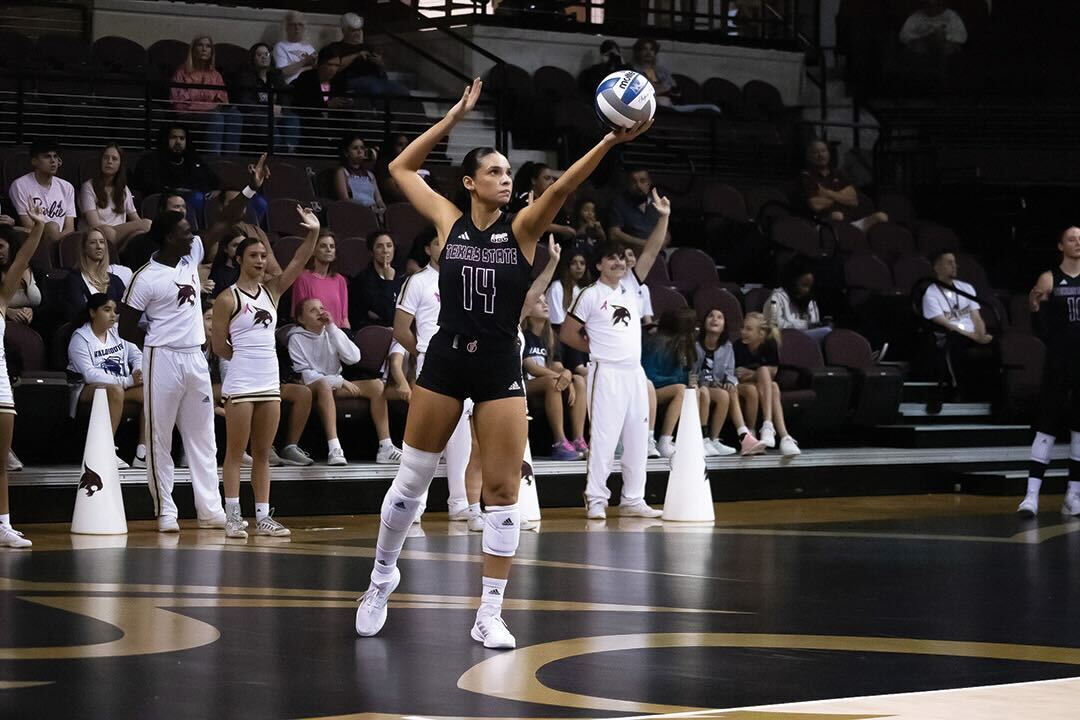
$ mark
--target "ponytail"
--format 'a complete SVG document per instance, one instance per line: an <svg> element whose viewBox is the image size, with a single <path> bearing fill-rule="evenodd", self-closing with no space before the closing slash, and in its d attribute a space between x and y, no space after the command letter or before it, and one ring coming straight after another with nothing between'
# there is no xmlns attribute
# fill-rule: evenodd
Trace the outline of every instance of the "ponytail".
<svg viewBox="0 0 1080 720"><path fill-rule="evenodd" d="M745 320L756 320L766 332L766 340L772 340L776 345L778 349L782 342L780 329L773 325L769 324L764 314L757 312L752 312L745 315Z"/></svg>

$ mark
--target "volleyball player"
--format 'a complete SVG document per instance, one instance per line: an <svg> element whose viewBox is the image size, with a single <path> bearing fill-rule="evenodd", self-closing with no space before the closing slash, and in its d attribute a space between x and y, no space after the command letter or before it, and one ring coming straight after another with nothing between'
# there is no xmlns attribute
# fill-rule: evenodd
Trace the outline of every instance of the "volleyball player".
<svg viewBox="0 0 1080 720"><path fill-rule="evenodd" d="M241 273L236 283L220 294L214 303L212 341L213 353L230 364L221 391L226 413L227 445L223 471L225 495L226 538L247 538L239 497L241 460L250 439L252 464L251 479L255 500L256 534L283 537L290 536L290 530L272 517L269 502L270 485L269 454L280 419L280 376L276 350L277 305L281 296L302 272L319 238L320 222L311 211L297 206L301 226L307 231L306 242L299 247L288 265L280 274L262 284L271 249L258 238L246 237L236 248L235 261Z"/></svg>
<svg viewBox="0 0 1080 720"><path fill-rule="evenodd" d="M650 201L658 214L658 221L640 254L632 271L627 272L626 249L620 241L609 239L597 245L596 264L599 280L582 291L570 308L560 331L561 341L590 355L587 391L591 436L585 495L587 518L605 519L610 492L606 484L615 456L616 446L621 436L623 447L621 462L623 483L619 514L626 516L659 517L661 512L650 507L644 499L649 428L649 407L647 381L641 365L641 305L637 290L650 271L664 243L670 214L669 198L660 197L654 187Z"/></svg>
<svg viewBox="0 0 1080 720"><path fill-rule="evenodd" d="M1018 509L1018 513L1034 515L1038 513L1038 501L1043 477L1050 462L1056 434L1063 420L1067 422L1070 431L1069 480L1061 514L1072 516L1080 515L1080 227L1072 226L1064 231L1057 245L1063 257L1058 267L1042 273L1029 295L1030 310L1037 315L1046 347L1043 375L1026 494Z"/></svg>
<svg viewBox="0 0 1080 720"><path fill-rule="evenodd" d="M0 286L0 546L15 548L28 548L33 544L11 525L9 504L6 459L10 450L16 411L6 363L6 356L3 346L3 337L6 327L4 318L8 303L20 286L23 274L27 269L41 239L48 219L42 214L40 206L30 205L26 215L33 224L28 236L18 248ZM7 226L3 226L0 235L13 248L16 244L16 236Z"/></svg>
<svg viewBox="0 0 1080 720"><path fill-rule="evenodd" d="M397 559L424 492L428 489L441 453L461 415L465 397L474 400L473 422L479 439L486 511L482 545L484 554L481 605L470 635L489 648L512 648L517 643L501 617L501 604L520 533L520 514L517 504L527 427L517 323L527 294L537 241L571 194L616 144L634 139L648 128L649 122L611 133L571 167L536 201L512 217L501 210L511 200L512 178L507 158L492 148L473 148L462 161L464 187L470 195L467 213L430 189L417 173L432 150L476 105L482 85L477 78L444 118L411 143L390 163L390 173L409 202L429 218L446 244L440 256L439 288L441 300L439 329L430 342L408 415L401 467L383 502L380 528L370 586L360 600L355 626L361 636L375 635L385 623L387 600L400 581Z"/></svg>

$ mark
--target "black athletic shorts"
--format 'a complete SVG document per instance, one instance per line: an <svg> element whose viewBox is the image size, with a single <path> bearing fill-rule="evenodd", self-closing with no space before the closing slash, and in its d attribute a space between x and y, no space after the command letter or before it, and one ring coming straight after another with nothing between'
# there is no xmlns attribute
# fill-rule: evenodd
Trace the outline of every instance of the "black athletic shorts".
<svg viewBox="0 0 1080 720"><path fill-rule="evenodd" d="M1080 363L1074 354L1061 347L1048 347L1043 372L1039 400L1038 414L1034 426L1035 431L1055 435L1067 426L1070 431L1080 432Z"/></svg>
<svg viewBox="0 0 1080 720"><path fill-rule="evenodd" d="M525 395L520 346L517 338L507 339L468 338L440 330L433 337L426 351L423 367L416 384L430 391L463 400L470 397L475 403Z"/></svg>

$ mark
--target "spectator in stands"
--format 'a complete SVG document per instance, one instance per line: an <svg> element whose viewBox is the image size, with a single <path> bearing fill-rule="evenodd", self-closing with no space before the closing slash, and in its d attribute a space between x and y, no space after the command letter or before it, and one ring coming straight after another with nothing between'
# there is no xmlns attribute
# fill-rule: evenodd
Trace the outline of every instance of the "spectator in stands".
<svg viewBox="0 0 1080 720"><path fill-rule="evenodd" d="M84 234L78 266L70 269L65 279L65 309L71 321L82 320L85 314L88 301L95 295L102 295L118 304L132 275L131 269L122 266L110 265L107 241L99 229L93 229Z"/></svg>
<svg viewBox="0 0 1080 720"><path fill-rule="evenodd" d="M958 387L963 395L971 398L996 400L998 395L1000 360L992 335L987 332L974 287L957 279L958 264L953 252L945 251L934 255L932 262L935 281L927 289L923 297L922 306L923 317L940 328L928 339L926 364L938 386L931 396L926 410L932 415L940 412L946 388Z"/></svg>
<svg viewBox="0 0 1080 720"><path fill-rule="evenodd" d="M664 66L658 63L657 58L660 48L658 42L651 38L639 38L633 46L633 59L632 68L637 72L645 76L652 84L655 91L657 106L671 107L679 102L681 94L669 70Z"/></svg>
<svg viewBox="0 0 1080 720"><path fill-rule="evenodd" d="M522 165L514 179L513 198L509 207L510 212L517 212L542 195L557 179L555 172L545 163L528 161ZM553 223L546 229L546 233L554 233L560 242L570 242L578 235L576 229L570 226L572 221L564 208L559 210Z"/></svg>
<svg viewBox="0 0 1080 720"><path fill-rule="evenodd" d="M614 198L609 213L610 221L607 233L610 239L640 250L659 220L659 216L655 208L648 200L653 186L649 171L641 168L628 168L627 173L627 190ZM670 240L670 233L665 237L665 246Z"/></svg>
<svg viewBox="0 0 1080 720"><path fill-rule="evenodd" d="M375 175L371 169L375 163L377 154L374 148L368 149L361 134L351 133L342 138L338 146L340 165L333 176L336 200L349 200L373 209L380 216L384 213L386 207L379 190Z"/></svg>
<svg viewBox="0 0 1080 720"><path fill-rule="evenodd" d="M335 86L339 91L378 96L407 96L411 93L408 88L388 78L381 53L364 43L364 19L354 13L345 13L341 19L342 40L336 43L338 54L341 58L342 70L335 79Z"/></svg>
<svg viewBox="0 0 1080 720"><path fill-rule="evenodd" d="M648 286L644 284L638 284L636 289L640 306L639 310L641 319L642 327L648 331L654 331L656 327L653 307L651 301L651 293ZM627 273L631 272L636 265L636 252L631 248L627 248L626 253Z"/></svg>
<svg viewBox="0 0 1080 720"><path fill-rule="evenodd" d="M142 219L136 210L131 190L127 187L127 167L125 153L116 143L109 143L103 148L97 174L82 184L79 196L79 209L82 215L82 229L98 229L105 238L121 250L134 234L147 232L151 224L149 219Z"/></svg>
<svg viewBox="0 0 1080 720"><path fill-rule="evenodd" d="M576 235L579 241L591 247L606 240L606 234L597 214L596 203L592 200L586 199L579 204L576 215Z"/></svg>
<svg viewBox="0 0 1080 720"><path fill-rule="evenodd" d="M814 140L807 146L806 165L800 176L802 191L811 214L820 222L848 222L866 232L875 224L888 221L888 215L882 212L871 212L861 217L859 211L860 201L856 189L851 181L842 170L832 167L829 145L822 140Z"/></svg>
<svg viewBox="0 0 1080 720"><path fill-rule="evenodd" d="M238 153L243 117L237 109L229 105L229 96L222 76L215 65L213 40L207 35L195 36L190 46L187 60L174 72L170 94L172 108L183 115L188 122L205 125L207 152L219 156L224 148L225 153ZM214 87L179 87L175 85L201 85Z"/></svg>
<svg viewBox="0 0 1080 720"><path fill-rule="evenodd" d="M944 0L923 0L922 7L911 14L904 23L899 34L900 40L908 51L916 55L940 57L950 55L960 50L967 41L968 35L965 25L959 14L953 10L946 8Z"/></svg>
<svg viewBox="0 0 1080 720"><path fill-rule="evenodd" d="M554 440L551 450L551 458L555 460L578 460L589 449L584 437L584 429L587 407L585 396L585 378L574 374L558 361L555 350L556 346L546 298L541 293L527 310L521 325L524 339L523 354L523 368L525 376L527 396L542 395L545 412ZM569 412L573 442L567 439L564 422L564 399Z"/></svg>
<svg viewBox="0 0 1080 720"><path fill-rule="evenodd" d="M545 295L551 324L557 337L569 309L580 293L591 281L588 271L588 255L584 247L579 247L561 254L556 280L548 287ZM583 376L587 373L588 354L571 347L560 341L559 354L565 366L571 369L574 374Z"/></svg>
<svg viewBox="0 0 1080 720"><path fill-rule="evenodd" d="M285 40L277 42L273 49L273 58L274 64L281 72L285 82L289 84L293 83L302 72L316 67L318 55L314 47L305 41L306 20L303 14L292 9L286 15L284 19Z"/></svg>
<svg viewBox="0 0 1080 720"><path fill-rule="evenodd" d="M188 204L197 216L201 216L207 195L217 191L221 184L219 178L195 149L186 126L179 123L165 123L158 138L157 153L144 154L136 165L135 174L135 187L144 197L153 194L170 192L182 195L185 203L184 213Z"/></svg>
<svg viewBox="0 0 1080 720"><path fill-rule="evenodd" d="M683 394L690 383L689 373L695 369L698 363L696 347L696 313L691 307L669 310L661 315L658 332L645 340L642 351L642 366L648 379L656 389L657 403L667 403L666 411L660 425L660 437L657 445L661 456L670 458L675 454L674 433L680 418Z"/></svg>
<svg viewBox="0 0 1080 720"><path fill-rule="evenodd" d="M273 100L274 128L274 147L279 151L294 152L299 142L299 117L294 113L284 109L282 105L290 101L291 92L282 74L273 64L270 46L265 43L256 43L249 50L249 65L238 72L235 82L235 102L243 107L240 111L244 117L243 125L246 132L257 145L265 145L268 128L268 106Z"/></svg>
<svg viewBox="0 0 1080 720"><path fill-rule="evenodd" d="M304 384L311 388L328 442L328 465L343 465L347 464L337 433L337 411L335 398L365 398L369 400L371 414L379 440L376 462L383 464L399 462L402 452L391 443L388 416L383 381L378 379L349 381L342 377L342 365L354 365L361 360L360 350L333 321L330 314L318 298L309 298L301 302L297 319L300 324L288 333L288 348L294 370L299 373Z"/></svg>
<svg viewBox="0 0 1080 720"><path fill-rule="evenodd" d="M740 334L740 340L734 344L736 369L736 376L741 384L751 384L756 387L764 420L761 427L760 439L766 448L776 448L778 438L780 451L786 457L802 454L797 443L790 435L786 427L779 386L774 379L778 370L780 333L779 329L768 325L763 314L753 312L746 314ZM741 432L740 443L745 444ZM757 418L749 417L751 424Z"/></svg>
<svg viewBox="0 0 1080 720"><path fill-rule="evenodd" d="M769 326L781 329L794 329L802 331L822 343L832 329L827 323L823 324L813 290L814 284L814 274L802 261L792 260L784 269L781 280L781 287L775 289L766 302L763 311Z"/></svg>
<svg viewBox="0 0 1080 720"><path fill-rule="evenodd" d="M389 171L389 165L404 149L409 144L410 140L408 136L400 133L388 136L381 145L375 164L375 171L376 183L386 205L401 202L407 202L407 199L400 190L396 181ZM430 177L429 171L423 169L418 172L427 182Z"/></svg>
<svg viewBox="0 0 1080 720"><path fill-rule="evenodd" d="M293 93L293 105L297 108L303 122L303 138L305 144L322 150L328 148L335 133L329 127L334 117L329 111L350 108L353 103L350 98L332 94L332 81L340 71L342 63L337 44L332 44L319 51L317 66L313 69L305 71L292 83Z"/></svg>
<svg viewBox="0 0 1080 720"><path fill-rule="evenodd" d="M747 405L747 413L756 418L758 398L756 387L751 384L739 384L735 369L734 348L726 328L726 318L720 308L712 308L706 315L699 332L697 345L700 419L703 427L706 455L724 456L734 454L737 450L722 443L719 438L724 423L730 415L740 441L739 453L744 456L764 453L765 445L755 438L745 421L740 402Z"/></svg>
<svg viewBox="0 0 1080 720"><path fill-rule="evenodd" d="M606 38L600 45L600 62L585 69L579 77L580 88L583 94L592 97L599 85L607 75L624 70L630 69L630 65L624 60L620 49L616 41Z"/></svg>
<svg viewBox="0 0 1080 720"><path fill-rule="evenodd" d="M30 210L45 217L47 221L41 242L47 247L55 244L61 238L74 230L76 214L75 191L71 183L57 176L62 163L59 145L52 138L43 138L34 141L29 148L32 171L12 181L8 194L14 204L20 226L30 231L34 224L30 216Z"/></svg>
<svg viewBox="0 0 1080 720"><path fill-rule="evenodd" d="M323 228L313 256L306 268L293 285L291 315L297 319L302 303L309 298L319 299L335 326L345 329L350 329L348 313L349 307L349 294L345 277L336 271L336 236L331 230Z"/></svg>
<svg viewBox="0 0 1080 720"><path fill-rule="evenodd" d="M106 390L112 429L114 436L121 422L125 403L130 402L143 406L142 353L137 346L121 338L116 327L118 316L118 300L103 293L96 293L91 295L79 315L87 319L72 335L68 345L68 371L71 387L70 415L75 418L79 405L90 405L98 387ZM145 457L144 424L140 413L138 446L135 457ZM128 463L117 456L117 462L121 469L129 467Z"/></svg>
<svg viewBox="0 0 1080 720"><path fill-rule="evenodd" d="M353 279L349 295L354 303L350 308L350 318L357 327L372 324L393 327L396 299L404 280L404 276L396 271L392 264L395 253L395 245L392 237L387 231L377 230L368 235L367 244L371 259L370 265Z"/></svg>
<svg viewBox="0 0 1080 720"><path fill-rule="evenodd" d="M236 251L240 243L245 239L246 235L239 227L233 226L227 236L218 246L218 250L212 263L208 277L214 285L209 294L212 299L236 282L240 275L240 270L235 257ZM274 253L268 253L268 259L272 257Z"/></svg>
<svg viewBox="0 0 1080 720"><path fill-rule="evenodd" d="M34 309L42 303L42 295L31 268L27 267L23 272L14 292L6 304L5 321L30 325L34 318ZM0 285L4 282L21 245L21 237L11 231L0 236ZM35 215L41 214L41 206L33 205L30 211Z"/></svg>

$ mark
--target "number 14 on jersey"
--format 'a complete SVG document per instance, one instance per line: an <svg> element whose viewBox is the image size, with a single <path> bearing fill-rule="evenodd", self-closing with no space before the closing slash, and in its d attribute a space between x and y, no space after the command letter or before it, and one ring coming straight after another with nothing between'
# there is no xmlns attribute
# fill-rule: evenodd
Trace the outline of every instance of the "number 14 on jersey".
<svg viewBox="0 0 1080 720"><path fill-rule="evenodd" d="M463 290L463 306L466 311L472 311L474 306L474 298L479 297L482 304L483 312L494 315L494 304L496 292L495 281L495 268L462 266Z"/></svg>

